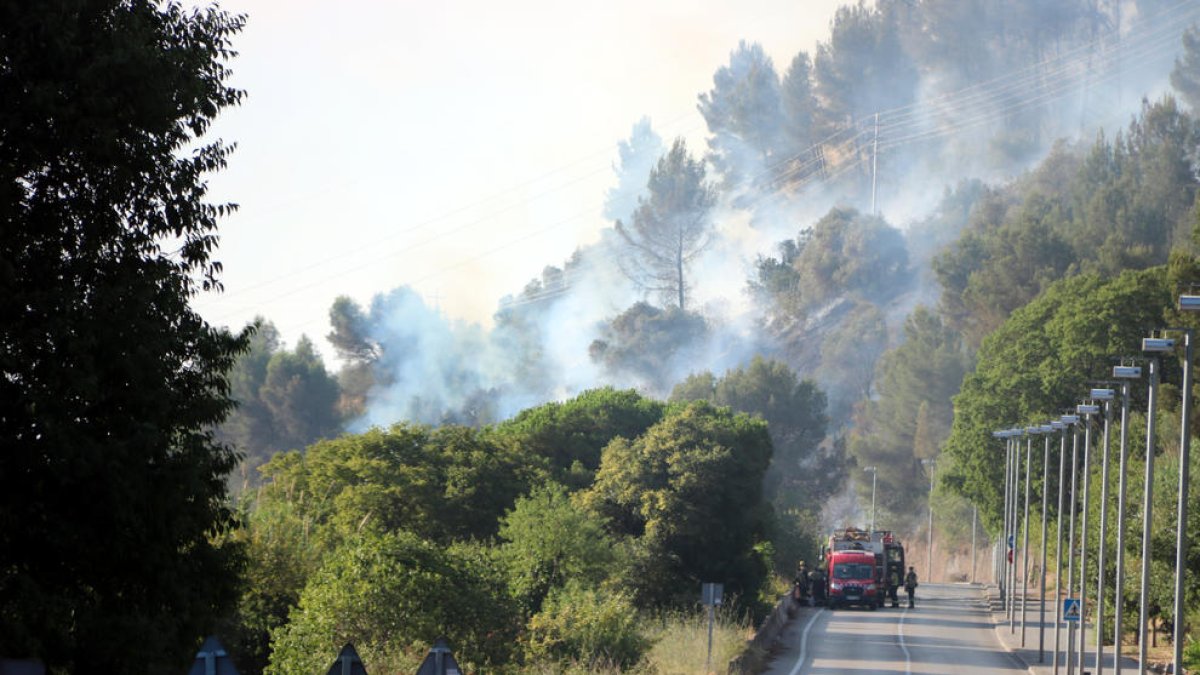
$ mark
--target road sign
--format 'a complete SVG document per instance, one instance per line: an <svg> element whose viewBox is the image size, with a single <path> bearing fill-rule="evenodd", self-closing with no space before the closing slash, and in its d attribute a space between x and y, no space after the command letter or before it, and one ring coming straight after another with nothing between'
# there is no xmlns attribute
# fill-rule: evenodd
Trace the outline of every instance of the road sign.
<svg viewBox="0 0 1200 675"><path fill-rule="evenodd" d="M210 636L204 642L196 655L188 675L238 675L238 672L223 646L215 636Z"/></svg>
<svg viewBox="0 0 1200 675"><path fill-rule="evenodd" d="M367 675L367 672L359 656L351 643L347 643L342 649L335 661L327 672L327 675Z"/></svg>
<svg viewBox="0 0 1200 675"><path fill-rule="evenodd" d="M702 583L702 604L706 606L720 605L722 602L723 588L723 584L717 583Z"/></svg>
<svg viewBox="0 0 1200 675"><path fill-rule="evenodd" d="M447 642L444 638L438 638L435 642L429 653L417 671L417 675L461 675L462 671L453 656Z"/></svg>
<svg viewBox="0 0 1200 675"><path fill-rule="evenodd" d="M1080 618L1080 604L1078 598L1064 598L1063 603L1063 620L1069 622L1079 622Z"/></svg>

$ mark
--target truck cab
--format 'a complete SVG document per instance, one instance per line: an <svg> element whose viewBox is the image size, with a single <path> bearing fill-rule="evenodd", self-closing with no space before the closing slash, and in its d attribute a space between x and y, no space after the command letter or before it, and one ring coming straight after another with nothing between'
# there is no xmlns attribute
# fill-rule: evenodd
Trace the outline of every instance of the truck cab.
<svg viewBox="0 0 1200 675"><path fill-rule="evenodd" d="M865 606L872 610L879 606L882 595L876 577L876 558L873 552L865 550L842 550L830 552L828 556L828 603L831 608L856 605Z"/></svg>

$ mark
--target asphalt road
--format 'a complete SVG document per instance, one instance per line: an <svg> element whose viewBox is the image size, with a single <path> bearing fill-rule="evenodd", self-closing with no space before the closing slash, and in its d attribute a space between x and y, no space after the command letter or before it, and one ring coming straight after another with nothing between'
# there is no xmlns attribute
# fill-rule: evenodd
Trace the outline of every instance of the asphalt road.
<svg viewBox="0 0 1200 675"><path fill-rule="evenodd" d="M983 590L979 586L923 584L918 589L915 609L908 609L903 598L899 609L887 608L877 610L804 608L789 622L764 673L772 675L859 673L921 675L958 675L965 673L984 675L1027 673L1026 666L999 642Z"/></svg>

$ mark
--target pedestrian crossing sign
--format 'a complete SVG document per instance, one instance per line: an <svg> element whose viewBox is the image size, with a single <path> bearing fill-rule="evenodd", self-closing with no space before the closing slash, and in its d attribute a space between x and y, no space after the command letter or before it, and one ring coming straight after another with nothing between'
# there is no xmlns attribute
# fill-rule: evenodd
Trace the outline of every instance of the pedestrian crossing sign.
<svg viewBox="0 0 1200 675"><path fill-rule="evenodd" d="M1078 622L1080 618L1080 604L1078 598L1064 598L1063 603L1063 620L1069 622Z"/></svg>

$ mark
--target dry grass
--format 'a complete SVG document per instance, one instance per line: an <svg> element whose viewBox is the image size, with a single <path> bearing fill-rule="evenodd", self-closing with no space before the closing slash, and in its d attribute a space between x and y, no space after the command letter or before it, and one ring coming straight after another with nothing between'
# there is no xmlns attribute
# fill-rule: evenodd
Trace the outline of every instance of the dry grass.
<svg viewBox="0 0 1200 675"><path fill-rule="evenodd" d="M693 675L701 673L726 673L728 663L745 649L746 640L753 637L754 630L749 618L734 616L731 610L719 606L715 613L712 630L711 669L706 671L709 648L709 622L707 611L690 614L674 614L663 617L656 622L652 631L652 638L655 643L647 657L647 664L652 672L662 675Z"/></svg>

